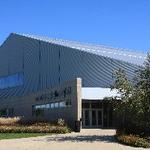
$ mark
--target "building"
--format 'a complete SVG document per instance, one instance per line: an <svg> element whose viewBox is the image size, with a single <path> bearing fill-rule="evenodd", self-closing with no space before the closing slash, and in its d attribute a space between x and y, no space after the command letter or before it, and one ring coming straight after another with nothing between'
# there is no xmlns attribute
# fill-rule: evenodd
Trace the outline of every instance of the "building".
<svg viewBox="0 0 150 150"><path fill-rule="evenodd" d="M74 128L77 121L82 121L82 127L109 127L113 125L113 115L111 107L104 99L105 97L116 96L117 91L110 91L110 86L113 85L114 80L112 76L114 71L120 68L126 71L126 72L130 80L134 75L134 71L138 69L142 64L146 58L146 54L103 46L101 45L94 45L56 39L51 39L40 37L21 34L12 33L0 47L0 112L1 116L23 116L27 119L43 119L53 121L57 120L59 118L63 118L70 126Z"/></svg>

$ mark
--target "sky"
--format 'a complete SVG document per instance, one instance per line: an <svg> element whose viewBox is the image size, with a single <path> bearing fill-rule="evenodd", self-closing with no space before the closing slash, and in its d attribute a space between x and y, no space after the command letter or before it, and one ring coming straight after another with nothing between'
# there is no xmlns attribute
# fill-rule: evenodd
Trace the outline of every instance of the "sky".
<svg viewBox="0 0 150 150"><path fill-rule="evenodd" d="M24 33L34 35L44 36L52 38L57 38L76 41L89 43L100 44L114 47L118 48L122 48L145 52L150 52L150 0L0 0L0 43L1 45L11 32Z"/></svg>

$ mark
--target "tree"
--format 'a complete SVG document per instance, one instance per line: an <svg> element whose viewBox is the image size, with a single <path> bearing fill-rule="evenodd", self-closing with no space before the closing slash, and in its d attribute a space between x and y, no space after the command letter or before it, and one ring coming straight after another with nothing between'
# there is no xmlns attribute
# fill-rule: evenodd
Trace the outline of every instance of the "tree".
<svg viewBox="0 0 150 150"><path fill-rule="evenodd" d="M117 127L121 129L121 130L125 130L126 126L128 113L130 111L128 111L130 103L129 104L132 94L133 90L133 86L132 85L128 79L126 75L124 70L120 69L116 71L115 70L114 76L115 74L114 78L115 76L115 82L113 87L112 88L112 89L116 89L118 90L118 94L119 96L115 98L122 100L120 101L116 103L115 102L114 109L116 114L115 115L117 116L116 120L118 120L117 125Z"/></svg>
<svg viewBox="0 0 150 150"><path fill-rule="evenodd" d="M117 89L120 96L117 98L122 99L123 102L128 100L129 99L131 95L133 90L133 86L132 85L128 79L124 70L120 69L116 71L115 70L114 76L115 74L115 83L113 87L111 88L113 89Z"/></svg>
<svg viewBox="0 0 150 150"><path fill-rule="evenodd" d="M142 110L143 116L141 121L144 122L145 129L146 128L150 126L150 56L148 53L146 61L144 63L144 67L141 67L137 72L136 79L137 77L136 90L137 91L139 97L137 98L140 99L141 106Z"/></svg>
<svg viewBox="0 0 150 150"><path fill-rule="evenodd" d="M120 69L115 72L115 83L113 87L111 88L116 89L117 89L120 96L121 102L116 104L114 108L117 115L121 121L119 122L118 127L123 129L126 132L138 134L145 134L149 133L150 135L150 55L148 54L147 58L143 66L137 71L135 76L136 82L130 81L128 79L124 71Z"/></svg>

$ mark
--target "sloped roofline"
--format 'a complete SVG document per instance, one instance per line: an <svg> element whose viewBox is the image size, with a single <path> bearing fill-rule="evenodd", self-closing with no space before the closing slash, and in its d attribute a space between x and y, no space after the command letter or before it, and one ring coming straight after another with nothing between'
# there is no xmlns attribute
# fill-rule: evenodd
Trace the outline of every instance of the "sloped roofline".
<svg viewBox="0 0 150 150"><path fill-rule="evenodd" d="M32 35L28 34L12 33L11 33L6 40L12 35L17 35L22 36L27 38L31 38L36 40L40 40L41 41L50 43L67 47L90 53L106 57L123 61L134 64L142 66L146 58L147 54L143 52L134 52L136 51L126 49L118 48L109 47L109 46L100 45L85 43L78 42L66 40L61 39L51 38L39 36ZM4 43L2 45L6 42L4 40Z"/></svg>

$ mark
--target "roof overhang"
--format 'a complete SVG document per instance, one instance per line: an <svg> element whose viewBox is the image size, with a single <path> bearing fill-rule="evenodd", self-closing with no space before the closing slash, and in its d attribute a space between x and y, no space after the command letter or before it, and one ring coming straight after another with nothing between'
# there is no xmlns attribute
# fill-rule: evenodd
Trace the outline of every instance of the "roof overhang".
<svg viewBox="0 0 150 150"><path fill-rule="evenodd" d="M106 98L110 98L110 97L114 98L120 96L120 93L119 95L117 90L112 90L109 88L94 87L83 87L82 90L82 100L104 100Z"/></svg>

